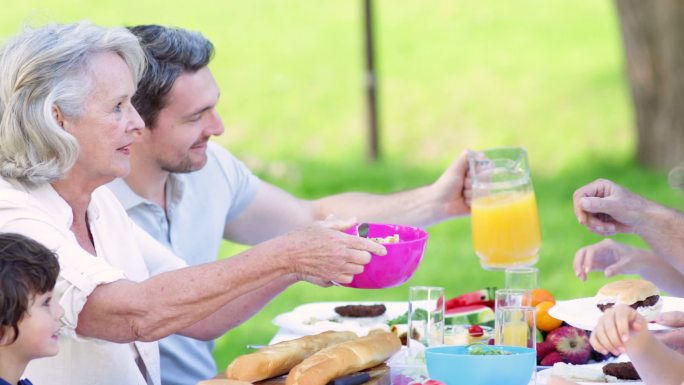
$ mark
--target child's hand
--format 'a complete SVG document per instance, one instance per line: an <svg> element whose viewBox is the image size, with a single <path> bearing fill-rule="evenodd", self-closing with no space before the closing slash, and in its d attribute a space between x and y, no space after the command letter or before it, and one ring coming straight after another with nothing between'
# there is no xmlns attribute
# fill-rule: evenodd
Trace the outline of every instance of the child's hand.
<svg viewBox="0 0 684 385"><path fill-rule="evenodd" d="M595 350L603 354L611 353L615 355L619 355L625 352L625 345L632 334L647 330L647 321L641 316L631 307L624 305L618 305L605 311L591 335L590 341Z"/></svg>

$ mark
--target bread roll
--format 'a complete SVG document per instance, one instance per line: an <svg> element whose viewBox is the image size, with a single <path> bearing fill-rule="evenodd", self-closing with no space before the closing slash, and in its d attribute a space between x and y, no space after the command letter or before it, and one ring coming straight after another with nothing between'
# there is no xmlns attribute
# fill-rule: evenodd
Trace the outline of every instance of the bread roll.
<svg viewBox="0 0 684 385"><path fill-rule="evenodd" d="M623 304L633 308L648 321L654 321L658 316L662 310L663 304L658 287L648 281L640 279L625 279L609 283L600 288L595 298L597 306L602 312L611 307L617 304Z"/></svg>
<svg viewBox="0 0 684 385"><path fill-rule="evenodd" d="M336 378L376 366L384 361L401 348L400 339L393 333L380 330L373 330L367 336L326 348L306 359L292 369L287 377L286 385L324 385Z"/></svg>
<svg viewBox="0 0 684 385"><path fill-rule="evenodd" d="M354 332L336 332L330 331L316 335L303 337L290 341L286 341L262 348L253 353L237 357L227 368L226 375L229 379L233 379L254 382L284 374L308 357L320 350L332 345L358 338Z"/></svg>
<svg viewBox="0 0 684 385"><path fill-rule="evenodd" d="M597 291L596 299L600 302L604 302L624 304L628 306L637 302L642 301L651 296L658 296L660 293L659 288L650 281L639 279L623 279L606 284Z"/></svg>

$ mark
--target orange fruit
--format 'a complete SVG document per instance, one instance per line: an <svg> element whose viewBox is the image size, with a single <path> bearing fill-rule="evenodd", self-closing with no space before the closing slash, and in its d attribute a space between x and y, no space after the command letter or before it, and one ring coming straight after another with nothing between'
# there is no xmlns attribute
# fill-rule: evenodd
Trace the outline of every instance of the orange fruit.
<svg viewBox="0 0 684 385"><path fill-rule="evenodd" d="M556 301L554 296L548 291L544 289L538 288L532 290L532 306L537 306L539 303L547 301L553 302L555 304Z"/></svg>
<svg viewBox="0 0 684 385"><path fill-rule="evenodd" d="M555 318L548 314L548 310L555 305L555 302L549 301L543 301L535 306L536 314L536 326L539 330L548 332L553 330L561 326L562 321Z"/></svg>

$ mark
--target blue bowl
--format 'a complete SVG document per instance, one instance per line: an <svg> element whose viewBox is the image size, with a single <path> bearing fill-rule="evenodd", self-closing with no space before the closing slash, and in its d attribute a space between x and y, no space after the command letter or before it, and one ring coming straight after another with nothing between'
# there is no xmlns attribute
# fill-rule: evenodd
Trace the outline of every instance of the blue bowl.
<svg viewBox="0 0 684 385"><path fill-rule="evenodd" d="M532 348L501 346L490 346L514 353L509 355L469 355L466 346L442 346L428 348L425 352L427 369L430 378L442 382L447 385L527 385L535 372L536 360L536 351Z"/></svg>

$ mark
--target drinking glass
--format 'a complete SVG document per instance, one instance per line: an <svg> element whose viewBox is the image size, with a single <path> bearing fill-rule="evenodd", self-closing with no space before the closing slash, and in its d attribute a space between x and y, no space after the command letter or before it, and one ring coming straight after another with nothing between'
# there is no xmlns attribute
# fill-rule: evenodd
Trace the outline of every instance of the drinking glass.
<svg viewBox="0 0 684 385"><path fill-rule="evenodd" d="M532 290L538 287L538 269L534 267L511 267L505 269L504 276L505 274L505 288L510 289Z"/></svg>
<svg viewBox="0 0 684 385"><path fill-rule="evenodd" d="M535 308L528 306L505 306L503 307L498 307L495 312L495 343L498 345L526 347L531 348L536 348L536 337Z"/></svg>
<svg viewBox="0 0 684 385"><path fill-rule="evenodd" d="M531 291L522 289L500 289L495 292L495 311L500 307L532 307L532 296Z"/></svg>
<svg viewBox="0 0 684 385"><path fill-rule="evenodd" d="M445 309L444 288L440 287L420 286L409 287L409 310L407 340L407 345L409 349L422 345L423 347L443 345L444 340L444 313Z"/></svg>
<svg viewBox="0 0 684 385"><path fill-rule="evenodd" d="M502 147L471 153L469 157L470 175L472 179L472 194L471 212L473 245L483 268L493 270L499 270L515 266L530 266L536 264L541 243L541 234L536 200L531 180L526 150L519 147Z"/></svg>

